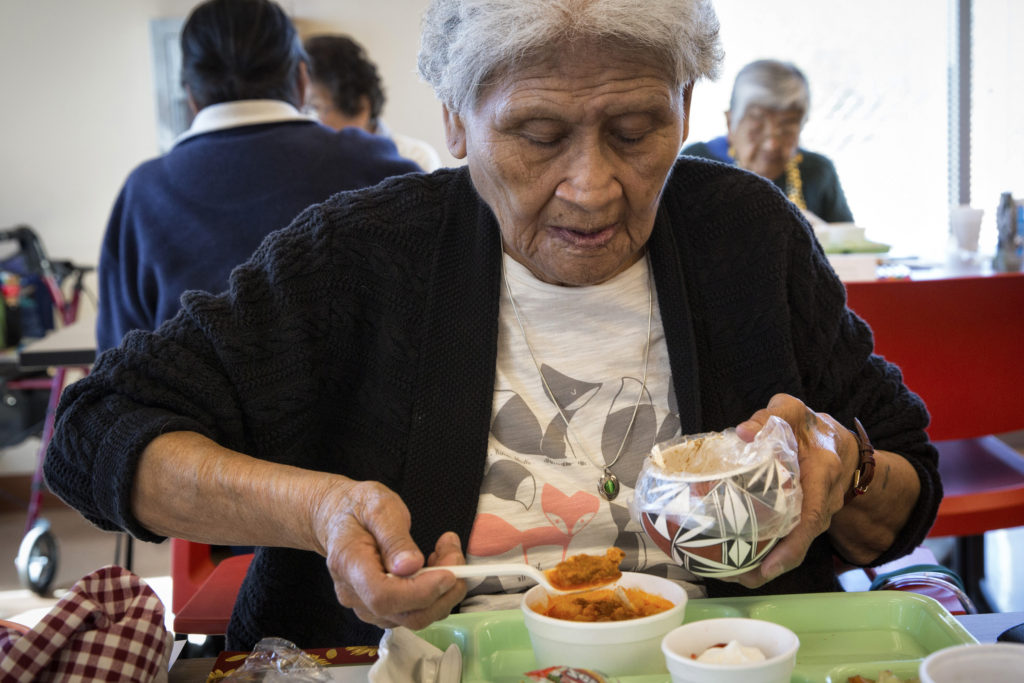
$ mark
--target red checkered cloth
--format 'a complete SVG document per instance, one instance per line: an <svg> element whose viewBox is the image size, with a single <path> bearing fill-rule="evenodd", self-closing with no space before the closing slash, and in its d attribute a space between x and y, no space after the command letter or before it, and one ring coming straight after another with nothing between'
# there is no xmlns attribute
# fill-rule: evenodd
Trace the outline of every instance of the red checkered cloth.
<svg viewBox="0 0 1024 683"><path fill-rule="evenodd" d="M160 599L142 579L121 567L107 566L81 578L41 621L26 633L0 626L0 682L54 681L126 681L141 682L166 681L168 661L174 639L164 626L165 611Z"/></svg>

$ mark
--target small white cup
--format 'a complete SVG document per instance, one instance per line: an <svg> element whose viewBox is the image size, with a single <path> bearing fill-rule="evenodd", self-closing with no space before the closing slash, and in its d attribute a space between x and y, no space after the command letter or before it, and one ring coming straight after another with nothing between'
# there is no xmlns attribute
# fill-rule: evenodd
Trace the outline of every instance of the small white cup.
<svg viewBox="0 0 1024 683"><path fill-rule="evenodd" d="M964 682L991 683L1018 683L1024 674L1024 644L1018 643L1001 642L990 644L976 644L955 646L936 651L925 658L919 667L919 675L922 683L960 683Z"/></svg>
<svg viewBox="0 0 1024 683"><path fill-rule="evenodd" d="M798 636L788 628L772 622L749 618L714 618L695 621L673 629L662 639L661 648L673 683L788 683L795 667L796 655L800 645ZM730 665L701 662L693 659L709 648L735 639L745 646L759 648L767 659L760 662Z"/></svg>
<svg viewBox="0 0 1024 683"><path fill-rule="evenodd" d="M965 252L974 252L978 250L980 230L984 210L973 208L967 205L950 206L950 230L958 249Z"/></svg>

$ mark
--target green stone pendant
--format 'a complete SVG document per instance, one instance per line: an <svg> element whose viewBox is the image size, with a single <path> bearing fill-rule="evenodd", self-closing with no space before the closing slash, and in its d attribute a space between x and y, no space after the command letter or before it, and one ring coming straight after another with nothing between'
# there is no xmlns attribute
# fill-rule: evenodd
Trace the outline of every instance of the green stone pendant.
<svg viewBox="0 0 1024 683"><path fill-rule="evenodd" d="M599 491L606 499L610 501L616 498L619 493L620 487L617 477L606 468L604 476L599 481Z"/></svg>

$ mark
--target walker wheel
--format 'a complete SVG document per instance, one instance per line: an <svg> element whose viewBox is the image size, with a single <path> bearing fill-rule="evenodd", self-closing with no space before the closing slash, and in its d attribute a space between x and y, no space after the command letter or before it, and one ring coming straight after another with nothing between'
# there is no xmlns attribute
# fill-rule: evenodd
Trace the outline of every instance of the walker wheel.
<svg viewBox="0 0 1024 683"><path fill-rule="evenodd" d="M21 585L41 596L48 596L57 571L58 561L58 550L56 540L50 530L50 524L46 519L40 519L24 537L20 545L15 564Z"/></svg>

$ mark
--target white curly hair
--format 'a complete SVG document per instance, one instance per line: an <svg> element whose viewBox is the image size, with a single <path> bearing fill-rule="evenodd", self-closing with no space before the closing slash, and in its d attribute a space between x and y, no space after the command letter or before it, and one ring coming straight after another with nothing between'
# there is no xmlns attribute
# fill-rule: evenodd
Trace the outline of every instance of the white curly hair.
<svg viewBox="0 0 1024 683"><path fill-rule="evenodd" d="M713 79L717 77L723 55L719 40L719 23L710 0L432 0L424 15L418 64L420 76L432 86L438 99L455 113L475 107L488 82L495 76L512 72L524 58L549 54L560 45L583 39L607 40L622 48L652 55L668 68L673 87L680 89L701 78Z"/></svg>

